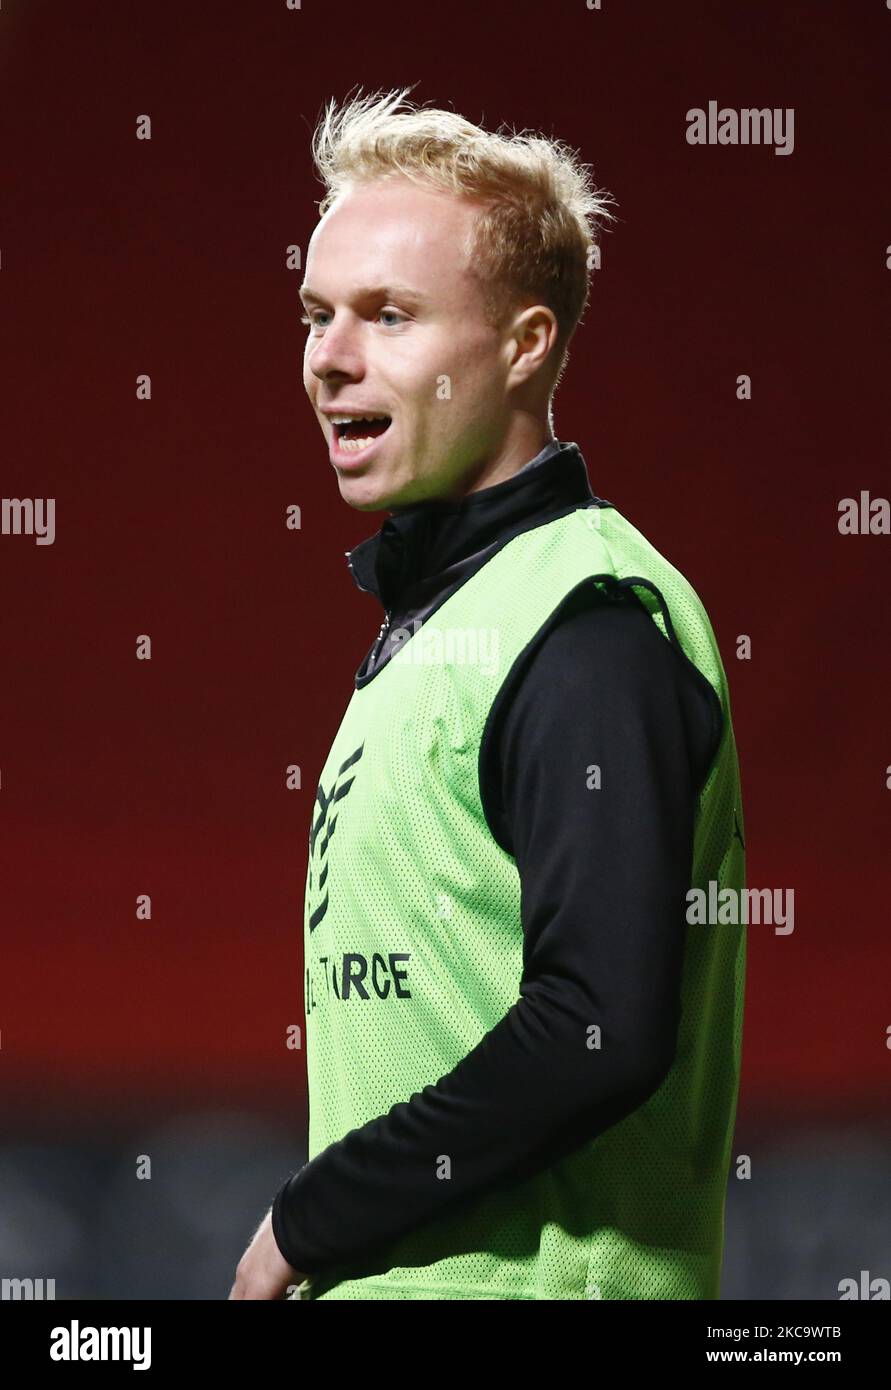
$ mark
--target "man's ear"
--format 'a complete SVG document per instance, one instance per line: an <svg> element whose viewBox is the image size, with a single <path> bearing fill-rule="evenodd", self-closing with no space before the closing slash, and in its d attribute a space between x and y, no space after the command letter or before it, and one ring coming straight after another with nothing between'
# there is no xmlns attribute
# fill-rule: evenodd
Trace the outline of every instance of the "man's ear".
<svg viewBox="0 0 891 1390"><path fill-rule="evenodd" d="M511 325L508 340L510 351L508 385L518 385L528 380L541 370L550 354L556 351L559 328L554 312L547 305L537 304L526 308L516 315Z"/></svg>

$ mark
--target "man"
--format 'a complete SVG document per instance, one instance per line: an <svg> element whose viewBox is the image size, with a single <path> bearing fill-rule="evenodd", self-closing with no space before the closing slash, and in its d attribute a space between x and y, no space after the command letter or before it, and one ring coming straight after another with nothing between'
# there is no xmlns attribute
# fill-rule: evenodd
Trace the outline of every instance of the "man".
<svg viewBox="0 0 891 1390"><path fill-rule="evenodd" d="M707 615L688 582L611 503L593 494L578 446L554 438L550 403L588 294L589 249L607 204L565 146L542 138L487 133L449 112L402 109L406 89L327 110L313 147L328 192L307 254L305 386L322 428L343 500L358 510L391 512L380 531L347 554L355 584L377 596L386 611L321 774L310 832L305 918L309 1162L285 1182L239 1265L231 1297L351 1299L718 1298L723 1216L739 1075L745 946L743 927L687 924L690 887L742 888L745 870L739 780L725 674Z"/></svg>

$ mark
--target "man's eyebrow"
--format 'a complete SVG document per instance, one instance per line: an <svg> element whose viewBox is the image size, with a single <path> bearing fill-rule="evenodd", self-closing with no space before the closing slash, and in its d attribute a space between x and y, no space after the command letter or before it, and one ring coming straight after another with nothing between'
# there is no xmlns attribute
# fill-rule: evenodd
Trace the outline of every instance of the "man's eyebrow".
<svg viewBox="0 0 891 1390"><path fill-rule="evenodd" d="M378 297L384 299L396 298L410 301L417 304L425 303L425 296L408 286L392 283L390 285L364 286L358 288L353 292L353 296L358 299L370 299ZM305 283L299 290L300 299L305 303L322 304L328 302Z"/></svg>

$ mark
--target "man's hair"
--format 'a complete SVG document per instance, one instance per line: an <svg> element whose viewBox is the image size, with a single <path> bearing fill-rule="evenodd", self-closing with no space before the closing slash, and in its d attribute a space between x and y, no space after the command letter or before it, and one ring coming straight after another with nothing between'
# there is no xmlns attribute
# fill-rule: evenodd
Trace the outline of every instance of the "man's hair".
<svg viewBox="0 0 891 1390"><path fill-rule="evenodd" d="M472 200L481 206L466 250L468 269L480 282L486 319L499 328L522 300L545 303L554 313L558 324L556 385L565 369L569 342L588 303L590 256L603 220L615 221L608 208L613 196L593 186L591 166L580 163L574 151L560 140L501 128L492 133L447 110L421 108L405 99L412 86L350 99L338 108L332 98L318 122L312 141L313 160L327 192L319 204L320 218L348 188L399 176Z"/></svg>

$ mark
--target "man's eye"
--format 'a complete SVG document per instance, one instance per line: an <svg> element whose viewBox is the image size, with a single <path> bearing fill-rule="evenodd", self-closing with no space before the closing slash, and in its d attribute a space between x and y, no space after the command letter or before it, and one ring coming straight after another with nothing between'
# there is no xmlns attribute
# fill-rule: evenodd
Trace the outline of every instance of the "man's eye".
<svg viewBox="0 0 891 1390"><path fill-rule="evenodd" d="M315 311L310 315L302 314L300 322L309 327L324 327L324 324L319 325L319 315L327 317L327 311ZM385 326L395 326L405 320L404 316L398 311L386 309L379 310L379 317L389 316L396 323L386 323Z"/></svg>

